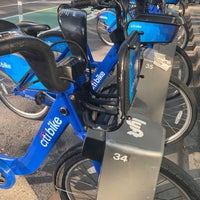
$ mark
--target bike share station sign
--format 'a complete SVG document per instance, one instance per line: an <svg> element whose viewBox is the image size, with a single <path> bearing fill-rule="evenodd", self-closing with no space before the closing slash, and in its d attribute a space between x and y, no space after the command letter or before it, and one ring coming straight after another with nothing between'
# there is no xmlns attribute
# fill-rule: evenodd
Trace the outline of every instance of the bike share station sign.
<svg viewBox="0 0 200 200"><path fill-rule="evenodd" d="M122 125L118 130L106 133L106 137L105 148L98 187L97 200L108 200L112 199L119 200L132 200L133 198L137 200L146 199L150 200L154 199L154 195L161 163L164 151L165 135L165 130L161 125L170 76L171 74L173 58L175 54L176 42L174 42L167 44L158 44L154 45L153 49L149 49L145 50L143 57L144 58L140 75L144 75L144 78L139 80L136 97L133 107L130 108L127 115L130 116ZM94 130L90 130L96 138L99 133L94 133Z"/></svg>

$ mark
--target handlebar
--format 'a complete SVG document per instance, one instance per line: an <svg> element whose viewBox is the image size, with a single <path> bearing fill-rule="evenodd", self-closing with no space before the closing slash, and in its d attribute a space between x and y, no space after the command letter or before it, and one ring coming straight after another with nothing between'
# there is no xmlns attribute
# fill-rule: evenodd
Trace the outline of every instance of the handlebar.
<svg viewBox="0 0 200 200"><path fill-rule="evenodd" d="M71 7L78 8L80 9L83 8L91 6L95 9L111 8L115 8L116 14L117 23L117 27L120 29L124 29L122 27L126 20L125 19L126 14L128 9L128 4L129 0L71 0Z"/></svg>
<svg viewBox="0 0 200 200"><path fill-rule="evenodd" d="M75 8L82 8L90 6L97 6L98 4L98 0L72 0L71 2L71 6Z"/></svg>
<svg viewBox="0 0 200 200"><path fill-rule="evenodd" d="M96 8L94 9L98 9L107 8L116 7L117 4L116 4L115 0L72 0L71 2L71 6L75 8L83 8L88 7L90 6Z"/></svg>

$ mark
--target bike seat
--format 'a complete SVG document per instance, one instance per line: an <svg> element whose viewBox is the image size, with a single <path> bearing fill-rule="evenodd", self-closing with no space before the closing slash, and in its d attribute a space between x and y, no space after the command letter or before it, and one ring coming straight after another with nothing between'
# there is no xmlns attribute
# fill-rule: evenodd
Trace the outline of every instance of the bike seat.
<svg viewBox="0 0 200 200"><path fill-rule="evenodd" d="M23 32L29 35L35 36L36 37L38 33L40 33L42 31L46 31L50 29L50 26L46 24L40 24L36 22L30 21L22 21L18 23L15 24L23 31Z"/></svg>
<svg viewBox="0 0 200 200"><path fill-rule="evenodd" d="M8 31L19 30L19 29L14 23L4 20L0 19L0 32L6 31L4 32Z"/></svg>
<svg viewBox="0 0 200 200"><path fill-rule="evenodd" d="M72 8L67 4L61 4L58 8L58 20L61 30L66 41L68 42L70 51L71 51L72 55L76 56L84 60L87 60L87 14L85 11L74 8Z"/></svg>
<svg viewBox="0 0 200 200"><path fill-rule="evenodd" d="M22 55L26 60L38 78L44 85L47 89L52 91L59 92L65 91L69 86L69 81L63 80L61 80L60 76L62 76L62 72L60 69L58 70L54 56L54 55L50 48L46 43L39 39L38 38L23 34L22 32L18 31L7 32L3 31L4 32L0 32L0 55L5 55L14 53L18 53Z"/></svg>

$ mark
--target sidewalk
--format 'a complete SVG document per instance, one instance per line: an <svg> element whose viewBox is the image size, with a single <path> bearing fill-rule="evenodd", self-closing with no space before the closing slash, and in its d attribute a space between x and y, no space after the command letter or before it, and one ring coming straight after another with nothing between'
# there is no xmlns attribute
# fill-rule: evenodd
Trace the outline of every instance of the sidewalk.
<svg viewBox="0 0 200 200"><path fill-rule="evenodd" d="M35 193L30 186L24 177L16 177L16 182L14 186L10 189L6 190L2 189L0 189L0 200L38 200L38 199Z"/></svg>

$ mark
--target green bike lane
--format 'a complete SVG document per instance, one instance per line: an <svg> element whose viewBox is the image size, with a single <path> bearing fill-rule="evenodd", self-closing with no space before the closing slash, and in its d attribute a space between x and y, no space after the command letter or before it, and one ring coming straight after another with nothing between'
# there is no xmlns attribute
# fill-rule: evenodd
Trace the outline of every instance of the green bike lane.
<svg viewBox="0 0 200 200"><path fill-rule="evenodd" d="M46 9L40 11L36 11L22 14L23 20L27 20L34 21L40 23L48 24L49 25L53 28L58 27L57 16L57 7L54 7ZM14 23L19 22L19 15L14 15L16 16L12 16L4 18L5 19Z"/></svg>
<svg viewBox="0 0 200 200"><path fill-rule="evenodd" d="M57 28L59 27L57 19L57 10L58 6L54 7L53 7L37 11L30 12L26 13L22 13L24 14L20 16L21 15L10 16L3 19L5 19L11 22L15 23L20 21L20 17L22 17L23 21L29 20L27 21L32 21L43 24L47 24L53 29ZM90 18L94 18L95 16L96 11L91 12L91 10L92 9L88 8L84 10L87 12L88 16L88 20L90 20Z"/></svg>

